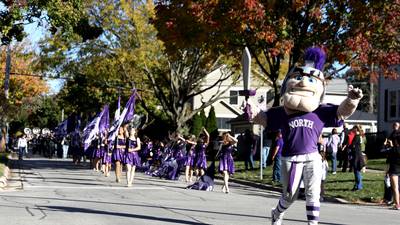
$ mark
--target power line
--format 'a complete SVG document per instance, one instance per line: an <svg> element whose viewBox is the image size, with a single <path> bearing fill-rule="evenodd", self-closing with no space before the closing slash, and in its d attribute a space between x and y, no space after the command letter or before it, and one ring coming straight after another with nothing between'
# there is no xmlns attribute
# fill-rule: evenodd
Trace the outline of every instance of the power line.
<svg viewBox="0 0 400 225"><path fill-rule="evenodd" d="M55 77L43 75L37 74L21 73L11 72L10 75L23 76L37 77L40 78L56 79L60 79L69 80L72 78L66 77Z"/></svg>

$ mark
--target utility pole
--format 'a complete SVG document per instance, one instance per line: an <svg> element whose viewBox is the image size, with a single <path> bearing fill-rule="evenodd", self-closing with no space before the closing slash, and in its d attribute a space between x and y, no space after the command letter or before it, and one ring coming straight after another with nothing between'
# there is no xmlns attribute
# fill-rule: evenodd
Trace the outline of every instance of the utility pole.
<svg viewBox="0 0 400 225"><path fill-rule="evenodd" d="M260 125L260 180L263 180L263 166L262 164L264 160L265 162L265 159L263 159L263 141L264 137L263 136L263 132L264 130L262 125Z"/></svg>
<svg viewBox="0 0 400 225"><path fill-rule="evenodd" d="M373 107L374 101L374 86L373 81L372 83L370 78L369 86L370 85L369 102L369 107L368 112L370 113L374 113ZM374 71L374 64L372 61L371 68L371 73L375 72Z"/></svg>
<svg viewBox="0 0 400 225"><path fill-rule="evenodd" d="M4 85L5 97L7 101L9 97L9 83L11 67L11 50L10 45L7 45L6 61L5 74L5 78Z"/></svg>
<svg viewBox="0 0 400 225"><path fill-rule="evenodd" d="M1 127L1 133L2 133L6 134L2 137L4 137L5 149L7 149L9 136L8 131L9 126L8 121L8 119L6 113L8 105L9 93L9 83L11 67L11 50L10 43L8 46L7 44L6 61L5 75L4 86L5 102L3 103L4 105L4 113L5 111L4 118L4 123L5 127L4 128L2 124ZM1 148L3 147L2 145Z"/></svg>

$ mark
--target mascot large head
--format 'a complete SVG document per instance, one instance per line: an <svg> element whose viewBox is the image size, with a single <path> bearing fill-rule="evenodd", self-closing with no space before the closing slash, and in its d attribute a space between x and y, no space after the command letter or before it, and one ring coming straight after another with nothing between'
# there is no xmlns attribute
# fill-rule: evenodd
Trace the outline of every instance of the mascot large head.
<svg viewBox="0 0 400 225"><path fill-rule="evenodd" d="M294 67L286 76L282 85L281 94L283 101L283 105L287 113L304 112L311 112L318 108L322 100L325 93L325 79L322 71L326 58L326 53L321 48L315 47L307 49L304 56L305 65L300 67Z"/></svg>

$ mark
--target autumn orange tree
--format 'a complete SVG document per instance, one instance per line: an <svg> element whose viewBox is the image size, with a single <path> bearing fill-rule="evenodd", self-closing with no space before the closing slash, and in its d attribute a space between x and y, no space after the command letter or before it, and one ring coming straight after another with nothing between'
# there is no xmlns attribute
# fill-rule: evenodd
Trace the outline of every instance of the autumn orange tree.
<svg viewBox="0 0 400 225"><path fill-rule="evenodd" d="M137 112L146 112L154 123L163 128L168 129L186 129L188 121L200 110L209 106L214 102L223 97L223 93L237 78L227 64L228 58L211 56L206 49L194 48L187 48L177 49L171 56L166 52L162 42L157 37L157 31L150 21L155 15L154 5L153 1L126 0L116 1L111 0L103 1L97 1L91 0L86 9L92 24L97 27L101 27L103 32L100 38L84 41L78 37L67 40L54 35L40 42L41 54L39 63L41 71L55 71L62 76L69 78L58 95L63 100L66 111L78 111L87 114L97 110L104 104L108 102L111 107L115 106L119 88L122 98L129 96L132 88L137 88L142 101L138 101ZM210 98L202 99L200 107L195 109L191 108L194 97L201 95L206 92L210 93ZM203 82L206 75L215 70L213 82L206 86ZM169 126L160 126L158 125L166 122Z"/></svg>
<svg viewBox="0 0 400 225"><path fill-rule="evenodd" d="M32 53L26 53L26 49L27 45L24 43L14 44L11 48L11 67L9 85L9 95L7 99L4 90L4 84L5 74L4 72L0 73L0 90L3 90L0 94L0 121L7 121L9 122L17 120L24 120L21 118L28 118L29 114L35 111L36 103L36 98L48 92L48 87L46 81L38 77L35 77L31 67L34 56ZM2 47L0 55L0 67L2 71L5 71L7 54L6 47ZM4 135L2 135L1 146L4 144ZM2 127L2 132L5 133L5 127Z"/></svg>
<svg viewBox="0 0 400 225"><path fill-rule="evenodd" d="M328 64L328 73L334 74L349 65L356 69L364 70L363 74L372 78L377 76L376 70L371 69L372 62L386 76L393 77L394 73L390 71L391 66L400 63L398 38L400 0L391 1L387 0L376 1L336 0L321 1L317 0L285 0L279 1L271 0L265 1L253 0L160 0L156 4L156 17L153 22L158 30L159 38L165 42L166 49L172 53L177 49L192 47L205 48L212 52L217 56L223 54L239 58L244 47L248 47L261 72L271 80L275 93L274 105L279 104L278 83L279 73L284 63L288 63L288 68L292 68L299 61L305 48L314 45L324 46L328 54L328 63L337 61L345 66L335 70Z"/></svg>
<svg viewBox="0 0 400 225"><path fill-rule="evenodd" d="M11 55L10 53L11 61L10 81L9 88L9 98L5 100L4 91L4 84L5 74L4 72L0 73L0 87L2 91L0 95L1 102L7 104L1 104L1 107L21 107L24 103L28 103L35 97L47 93L49 89L46 81L42 79L35 74L32 69L32 63L35 56L31 53L26 53L25 49L26 45L25 43L15 44L11 49ZM0 56L0 67L2 71L5 71L7 54L6 47L3 47ZM6 114L2 113L1 115L3 116Z"/></svg>

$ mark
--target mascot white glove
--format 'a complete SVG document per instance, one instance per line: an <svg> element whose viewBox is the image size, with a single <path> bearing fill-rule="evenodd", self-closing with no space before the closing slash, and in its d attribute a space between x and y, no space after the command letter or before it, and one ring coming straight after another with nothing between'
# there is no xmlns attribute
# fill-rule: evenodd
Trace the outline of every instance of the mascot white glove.
<svg viewBox="0 0 400 225"><path fill-rule="evenodd" d="M357 107L359 102L363 96L362 90L358 88L353 88L353 86L351 85L349 85L348 90L348 94L346 99L340 104L338 108L337 115L339 119L345 119L347 118L353 114Z"/></svg>

